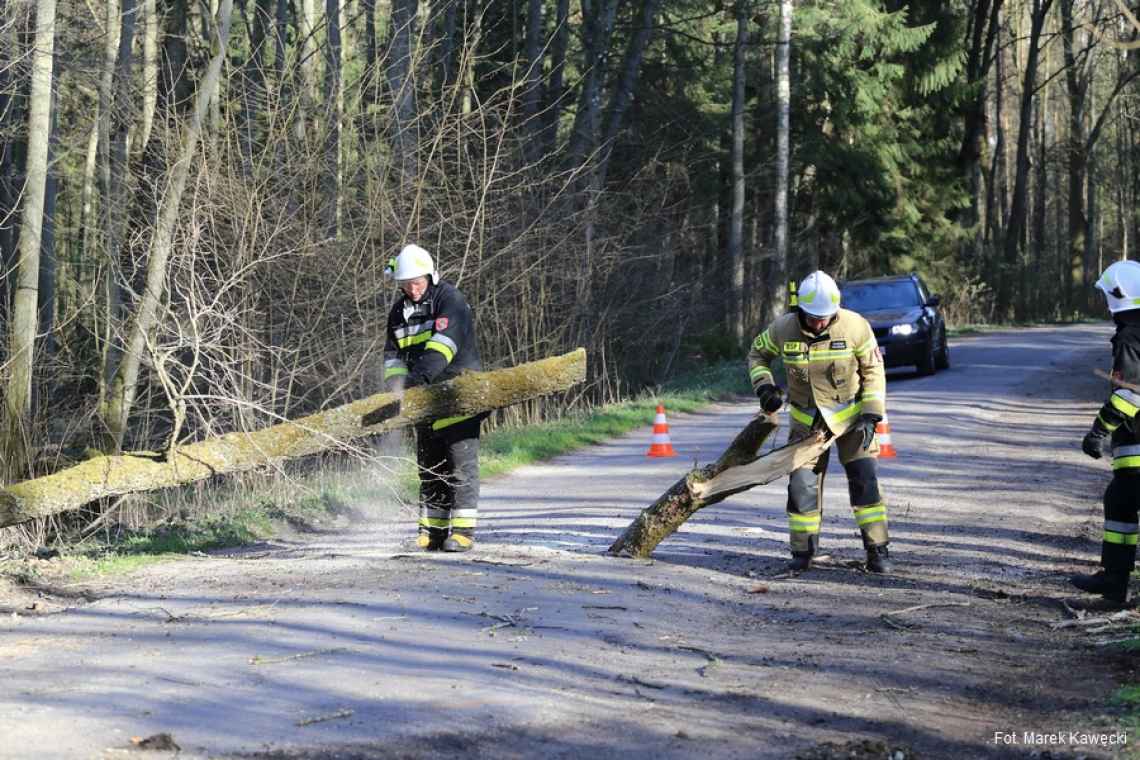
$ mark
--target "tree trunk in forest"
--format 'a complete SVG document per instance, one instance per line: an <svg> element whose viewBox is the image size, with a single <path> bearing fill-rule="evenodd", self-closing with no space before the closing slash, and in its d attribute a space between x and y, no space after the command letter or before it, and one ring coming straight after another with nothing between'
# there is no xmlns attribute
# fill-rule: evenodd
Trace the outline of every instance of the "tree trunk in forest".
<svg viewBox="0 0 1140 760"><path fill-rule="evenodd" d="M391 5L390 36L387 73L388 86L393 100L392 108L391 151L394 167L402 187L406 187L418 173L416 158L417 140L415 134L416 116L414 55L417 36L416 21L418 10L418 0L393 0Z"/></svg>
<svg viewBox="0 0 1140 760"><path fill-rule="evenodd" d="M238 125L239 144L241 148L242 167L246 176L252 176L254 158L263 142L259 136L259 121L266 104L265 97L265 53L267 46L267 30L272 23L272 4L276 0L253 0L252 17L246 7L247 0L242 0L242 16L247 25L249 51L240 69L238 80L241 97L241 107Z"/></svg>
<svg viewBox="0 0 1140 760"><path fill-rule="evenodd" d="M563 355L495 371L465 373L446 383L410 389L405 394L381 393L327 411L252 432L236 432L159 453L145 453L97 457L54 474L10 486L0 491L0 528L79 507L104 497L181 485L224 474L244 471L346 446L352 441L433 419L481 413L566 390L586 380L586 353L582 348Z"/></svg>
<svg viewBox="0 0 1140 760"><path fill-rule="evenodd" d="M26 126L23 122L24 109L21 105L24 99L19 95L21 77L17 76L17 63L22 57L16 10L11 3L0 5L0 272L13 272L16 260L18 218L16 211L23 183L20 175L23 169L23 157L26 152L22 145L26 144ZM14 289L14 275L0 277L0 325L6 325L9 317Z"/></svg>
<svg viewBox="0 0 1140 760"><path fill-rule="evenodd" d="M1049 97L1046 89L1038 101L1035 111L1033 135L1034 150L1033 205L1030 240L1030 258L1027 269L1033 275L1025 278L1026 297L1022 315L1024 319L1028 314L1045 315L1044 309L1050 307L1041 297L1046 293L1056 296L1055 285L1051 280L1052 269L1047 252L1047 238L1046 234L1048 174L1047 159L1047 136L1045 126L1049 111ZM1059 317L1059 312L1048 316Z"/></svg>
<svg viewBox="0 0 1140 760"><path fill-rule="evenodd" d="M735 12L737 25L733 63L733 83L731 103L731 156L732 196L727 245L731 276L730 280L729 317L730 331L736 346L743 346L745 341L744 289L745 261L743 246L743 233L745 190L744 159L744 129L746 44L748 35L749 6L746 0L736 0Z"/></svg>
<svg viewBox="0 0 1140 760"><path fill-rule="evenodd" d="M995 290L1000 287L1001 278L999 249L1006 220L1005 200L1008 188L1006 165L1005 78L1006 68L1005 64L1006 52L1000 38L995 53L994 75L992 88L994 95L993 152L989 169L990 179L986 189L987 197L985 214L988 224L986 233L991 253L988 263L987 280L995 284ZM1002 15L999 11L999 34L1003 26Z"/></svg>
<svg viewBox="0 0 1140 760"><path fill-rule="evenodd" d="M1090 150L1087 168L1087 194L1086 203L1088 222L1086 229L1084 259L1086 263L1085 270L1090 273L1090 285L1088 289L1090 299L1098 295L1092 286L1105 266L1101 257L1100 242L1098 233L1100 218L1096 154ZM1091 92L1089 102L1091 108L1093 100Z"/></svg>
<svg viewBox="0 0 1140 760"><path fill-rule="evenodd" d="M565 154L572 169L580 168L593 153L597 143L601 90L605 77L605 72L618 0L582 0L582 37L583 73L578 99L578 105Z"/></svg>
<svg viewBox="0 0 1140 760"><path fill-rule="evenodd" d="M95 191L98 162L99 139L101 119L98 102L96 104L94 118L88 137L81 194L81 209L80 216L82 233L81 256L88 262L95 256L97 235L99 226L95 217Z"/></svg>
<svg viewBox="0 0 1140 760"><path fill-rule="evenodd" d="M378 69L379 50L376 34L376 0L362 0L362 12L365 20L364 41L364 71L362 76L361 91L362 106L365 113L380 100L380 87L381 79ZM370 143L376 134L375 119L367 117L361 120L361 132L364 143Z"/></svg>
<svg viewBox="0 0 1140 760"><path fill-rule="evenodd" d="M1088 262L1085 255L1085 240L1088 230L1088 221L1085 208L1088 156L1085 149L1087 114L1086 103L1089 83L1087 64L1091 52L1086 51L1080 65L1076 59L1077 40L1073 17L1075 0L1061 0L1062 34L1065 80L1069 103L1068 138L1068 214L1067 247L1069 252L1071 280L1068 292L1070 308L1084 310L1090 302L1087 291L1092 273L1088 271Z"/></svg>
<svg viewBox="0 0 1140 760"><path fill-rule="evenodd" d="M57 349L55 338L55 319L57 276L56 227L56 204L59 186L59 172L56 166L59 153L58 110L58 88L53 88L52 93L47 173L44 194L38 285L38 332L40 336L40 350L46 356L54 356Z"/></svg>
<svg viewBox="0 0 1140 760"><path fill-rule="evenodd" d="M558 126L563 105L563 100L566 94L564 84L565 65L569 36L569 0L557 0L555 26L550 55L551 63L548 83L546 89L546 101L544 111L544 122L542 146L544 154L549 155L555 152L558 142Z"/></svg>
<svg viewBox="0 0 1140 760"><path fill-rule="evenodd" d="M276 0L273 24L274 54L274 61L272 69L274 86L280 90L283 86L286 65L288 28L288 16L289 0ZM278 100L279 108L281 105L280 100Z"/></svg>
<svg viewBox="0 0 1140 760"><path fill-rule="evenodd" d="M998 301L999 310L1006 312L1016 304L1016 290L1023 274L1020 267L1027 216L1027 200L1030 158L1030 136L1040 50L1040 40L1047 15L1054 0L1033 0L1030 32L1021 99L1015 168L1015 176L1009 222L1005 230L1004 249L1004 265Z"/></svg>
<svg viewBox="0 0 1140 760"><path fill-rule="evenodd" d="M793 15L793 0L780 0L780 15L776 54L777 84L777 125L776 178L774 220L774 255L771 280L768 284L771 291L769 302L772 306L769 320L774 319L785 311L787 307L785 281L789 275L788 246L788 205L790 138L790 51Z"/></svg>
<svg viewBox="0 0 1140 760"><path fill-rule="evenodd" d="M972 249L966 255L966 260L972 263L981 262L985 233L978 225L983 224L985 206L983 160L985 153L987 85L991 68L993 48L999 27L1000 10L1004 0L975 0L971 22L970 46L967 52L966 81L972 92L971 99L964 104L964 132L958 158L959 167L970 191L971 200L967 213L963 215L961 226L967 229L979 227L971 241Z"/></svg>
<svg viewBox="0 0 1140 760"><path fill-rule="evenodd" d="M542 130L540 111L544 98L542 90L543 74L543 43L544 35L543 12L544 4L543 0L528 0L527 9L527 22L525 46L525 57L527 68L524 80L522 97L523 103L523 128L528 137L523 148L527 163L533 163L542 157L542 144L540 138Z"/></svg>
<svg viewBox="0 0 1140 760"><path fill-rule="evenodd" d="M131 100L131 78L133 42L137 6L135 0L121 0L121 13L114 18L118 23L117 52L108 49L101 86L105 89L107 110L99 110L102 117L100 143L102 166L102 211L105 270L106 327L101 385L109 387L122 359L123 337L119 331L126 319L125 286L122 264L126 258L125 231L129 198L127 146L129 104ZM101 91L101 107L105 94Z"/></svg>
<svg viewBox="0 0 1140 760"><path fill-rule="evenodd" d="M143 94L142 123L136 143L136 154L140 155L145 151L152 132L158 97L158 55L159 21L156 0L143 0L143 73L142 90Z"/></svg>
<svg viewBox="0 0 1140 760"><path fill-rule="evenodd" d="M446 92L456 84L459 74L458 69L460 56L458 52L459 48L458 22L459 8L461 0L444 0L445 6L442 13L441 28L439 32L441 49L438 54L439 69L436 73L436 81L441 92ZM445 102L451 99L445 97Z"/></svg>
<svg viewBox="0 0 1140 760"><path fill-rule="evenodd" d="M99 414L105 430L104 450L117 451L122 447L137 389L138 378L147 339L156 324L165 285L167 265L173 246L173 239L183 194L204 122L208 115L210 103L217 93L230 30L233 0L221 0L216 26L218 36L215 53L200 84L194 110L184 136L181 152L169 172L166 195L161 201L156 225L150 245L145 286L139 301L121 365L113 376L108 378L106 391L100 403Z"/></svg>
<svg viewBox="0 0 1140 760"><path fill-rule="evenodd" d="M299 66L301 82L298 107L298 116L296 120L297 140L304 143L307 133L315 127L311 111L319 100L317 71L319 60L319 52L316 37L316 32L319 16L317 0L300 0L299 13L297 21L299 40L298 44L299 54Z"/></svg>
<svg viewBox="0 0 1140 760"><path fill-rule="evenodd" d="M339 239L342 227L343 147L342 133L344 108L340 6L340 0L326 0L326 45L325 92L328 99L325 136L325 145L324 198L328 211L326 226L329 237Z"/></svg>
<svg viewBox="0 0 1140 760"><path fill-rule="evenodd" d="M6 480L14 480L26 472L29 464L35 338L39 319L38 305L41 241L51 124L56 7L55 0L37 0L35 34L32 54L28 128L28 146L16 278L16 288L9 331L8 367L9 377L4 396L2 440L0 447L4 459Z"/></svg>
<svg viewBox="0 0 1140 760"><path fill-rule="evenodd" d="M648 557L660 542L676 531L681 525L700 509L723 499L705 500L694 498L691 489L691 483L709 481L725 470L755 461L760 447L778 427L777 416L761 414L750 421L715 462L691 471L675 483L650 506L641 512L611 546L608 551L614 555L642 558Z"/></svg>
<svg viewBox="0 0 1140 760"><path fill-rule="evenodd" d="M459 56L459 69L457 73L457 85L460 89L460 113L467 116L474 111L474 99L476 83L476 66L479 48L483 35L482 25L484 14L477 10L473 13L468 12L468 4L465 3L463 43Z"/></svg>
<svg viewBox="0 0 1140 760"><path fill-rule="evenodd" d="M629 41L623 60L621 74L611 97L602 131L603 154L600 159L597 169L600 176L598 183L599 188L604 188L609 163L615 143L624 123L624 116L635 95L643 57L652 37L661 0L645 0L642 8L639 26L636 33Z"/></svg>
<svg viewBox="0 0 1140 760"><path fill-rule="evenodd" d="M186 110L192 98L192 77L188 71L189 59L187 43L189 13L188 0L170 0L164 16L165 23L162 37L158 97L160 105L160 113L169 118Z"/></svg>

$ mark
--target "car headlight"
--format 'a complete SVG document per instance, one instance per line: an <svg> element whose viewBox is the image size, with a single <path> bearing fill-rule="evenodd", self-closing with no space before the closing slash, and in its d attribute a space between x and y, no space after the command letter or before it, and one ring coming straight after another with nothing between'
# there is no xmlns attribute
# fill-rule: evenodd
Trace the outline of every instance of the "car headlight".
<svg viewBox="0 0 1140 760"><path fill-rule="evenodd" d="M892 326L889 333L892 335L909 336L917 331L915 325L907 323L909 324L900 324Z"/></svg>

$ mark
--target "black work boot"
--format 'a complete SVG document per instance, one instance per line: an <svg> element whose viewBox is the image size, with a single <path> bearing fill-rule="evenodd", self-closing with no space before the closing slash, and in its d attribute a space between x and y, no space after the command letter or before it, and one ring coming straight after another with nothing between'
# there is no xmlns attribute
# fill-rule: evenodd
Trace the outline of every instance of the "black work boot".
<svg viewBox="0 0 1140 760"><path fill-rule="evenodd" d="M813 556L811 553L793 553L792 558L788 566L788 571L796 573L803 572L810 568Z"/></svg>
<svg viewBox="0 0 1140 760"><path fill-rule="evenodd" d="M416 542L417 547L424 551L438 551L443 549L447 537L447 533L445 529L423 527L421 526L418 531Z"/></svg>
<svg viewBox="0 0 1140 760"><path fill-rule="evenodd" d="M474 545L474 529L453 529L450 536L444 541L442 547L444 552L465 552L471 550Z"/></svg>
<svg viewBox="0 0 1140 760"><path fill-rule="evenodd" d="M883 574L889 574L892 570L892 564L889 558L888 544L883 544L879 545L866 545L866 568L868 572Z"/></svg>
<svg viewBox="0 0 1140 760"><path fill-rule="evenodd" d="M1071 584L1077 588L1088 593L1101 595L1106 601L1124 605L1128 600L1128 575L1109 574L1102 569L1096 573L1091 575L1081 574L1070 577Z"/></svg>

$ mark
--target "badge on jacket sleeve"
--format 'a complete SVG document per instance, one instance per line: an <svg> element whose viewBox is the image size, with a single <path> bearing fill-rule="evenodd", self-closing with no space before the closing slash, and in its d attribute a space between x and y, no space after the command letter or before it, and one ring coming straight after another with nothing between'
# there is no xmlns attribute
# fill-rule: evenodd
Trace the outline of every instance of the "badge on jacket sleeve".
<svg viewBox="0 0 1140 760"><path fill-rule="evenodd" d="M449 323L448 317L438 317L435 321L435 328L438 332L446 329Z"/></svg>

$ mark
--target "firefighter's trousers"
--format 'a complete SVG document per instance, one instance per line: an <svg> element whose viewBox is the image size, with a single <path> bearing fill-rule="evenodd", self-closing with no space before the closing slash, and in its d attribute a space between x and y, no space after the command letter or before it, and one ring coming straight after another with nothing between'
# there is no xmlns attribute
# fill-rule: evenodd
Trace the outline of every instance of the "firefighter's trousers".
<svg viewBox="0 0 1140 760"><path fill-rule="evenodd" d="M416 449L420 480L419 525L433 532L445 533L453 529L473 533L476 526L479 491L479 439L482 416L476 416L439 429L433 429L430 424L416 426Z"/></svg>
<svg viewBox="0 0 1140 760"><path fill-rule="evenodd" d="M1106 489L1104 496L1104 526L1101 563L1107 574L1126 582L1135 565L1138 530L1138 512L1140 508L1140 468L1115 469L1113 477Z"/></svg>
<svg viewBox="0 0 1140 760"><path fill-rule="evenodd" d="M835 440L839 458L846 471L851 506L865 546L881 546L888 543L887 510L885 501L880 491L877 478L877 456L879 447L877 436L866 451L861 448L862 436L859 431L851 430ZM797 556L812 556L818 551L823 509L823 488L830 452L829 447L814 462L792 472L789 479L787 507L791 553ZM811 435L810 427L793 420L787 442L792 443Z"/></svg>

